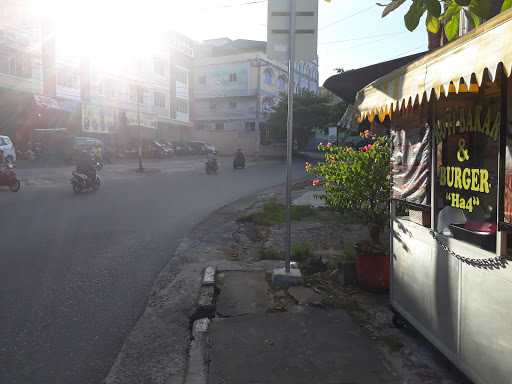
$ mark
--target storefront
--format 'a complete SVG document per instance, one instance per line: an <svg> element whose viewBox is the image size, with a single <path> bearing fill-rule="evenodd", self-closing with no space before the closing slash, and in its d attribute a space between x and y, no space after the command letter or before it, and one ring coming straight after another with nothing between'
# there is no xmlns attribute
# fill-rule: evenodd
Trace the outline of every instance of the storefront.
<svg viewBox="0 0 512 384"><path fill-rule="evenodd" d="M393 143L392 164L391 250L392 260L391 285L391 301L394 308L476 383L495 384L510 384L512 379L512 254L510 237L512 233L512 49L512 10L501 14L454 42L376 80L358 92L355 102L361 120L390 122Z"/></svg>

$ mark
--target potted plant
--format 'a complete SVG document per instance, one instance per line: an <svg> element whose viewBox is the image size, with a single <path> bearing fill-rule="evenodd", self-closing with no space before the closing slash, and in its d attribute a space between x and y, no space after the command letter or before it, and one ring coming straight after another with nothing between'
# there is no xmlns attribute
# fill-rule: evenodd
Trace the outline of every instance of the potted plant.
<svg viewBox="0 0 512 384"><path fill-rule="evenodd" d="M389 285L389 256L388 247L382 242L382 235L389 222L389 208L390 186L389 172L390 158L390 142L388 137L379 137L370 144L358 149L329 145L320 145L319 149L324 152L325 161L314 165L306 163L306 171L316 176L313 185L323 188L324 193L320 197L332 208L343 214L350 214L367 225L369 236L368 240L355 244L356 254L356 269L359 285L369 289L387 289Z"/></svg>

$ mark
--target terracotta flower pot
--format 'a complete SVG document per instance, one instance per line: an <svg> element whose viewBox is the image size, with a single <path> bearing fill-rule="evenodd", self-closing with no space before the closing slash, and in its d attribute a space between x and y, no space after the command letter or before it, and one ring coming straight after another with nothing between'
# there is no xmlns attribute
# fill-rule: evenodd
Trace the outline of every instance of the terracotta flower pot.
<svg viewBox="0 0 512 384"><path fill-rule="evenodd" d="M390 261L389 255L381 254L376 254L372 252L365 253L364 250L359 250L356 259L356 270L358 283L362 288L375 291L384 291L389 289Z"/></svg>

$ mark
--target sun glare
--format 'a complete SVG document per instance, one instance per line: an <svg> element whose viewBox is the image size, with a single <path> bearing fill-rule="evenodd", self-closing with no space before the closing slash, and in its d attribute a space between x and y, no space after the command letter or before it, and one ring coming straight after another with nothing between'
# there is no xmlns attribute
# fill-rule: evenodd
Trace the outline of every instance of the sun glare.
<svg viewBox="0 0 512 384"><path fill-rule="evenodd" d="M88 56L92 57L97 65L103 66L107 69L116 69L128 57L147 55L162 48L165 32L173 29L173 18L180 13L181 1L149 0L144 1L138 0L33 0L33 8L39 16L47 19L53 26L59 54L64 56L75 57Z"/></svg>

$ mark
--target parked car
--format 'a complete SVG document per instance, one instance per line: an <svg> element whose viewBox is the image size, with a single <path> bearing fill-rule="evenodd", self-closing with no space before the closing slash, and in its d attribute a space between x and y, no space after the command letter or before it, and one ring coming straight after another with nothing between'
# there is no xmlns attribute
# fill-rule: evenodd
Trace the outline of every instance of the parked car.
<svg viewBox="0 0 512 384"><path fill-rule="evenodd" d="M2 150L6 161L11 162L15 162L16 160L16 150L14 145L10 138L7 136L0 136L0 150Z"/></svg>
<svg viewBox="0 0 512 384"><path fill-rule="evenodd" d="M174 153L174 151L162 143L161 143L157 141L152 141L150 149L151 148L150 153L151 151L151 157L158 158L167 158L171 157Z"/></svg>
<svg viewBox="0 0 512 384"><path fill-rule="evenodd" d="M196 154L203 154L207 152L207 149L205 144L201 142L193 141L191 142L187 142L187 145L192 148L193 153Z"/></svg>
<svg viewBox="0 0 512 384"><path fill-rule="evenodd" d="M178 142L171 142L175 150L175 153L178 155L185 155L189 153L189 148L182 143Z"/></svg>

